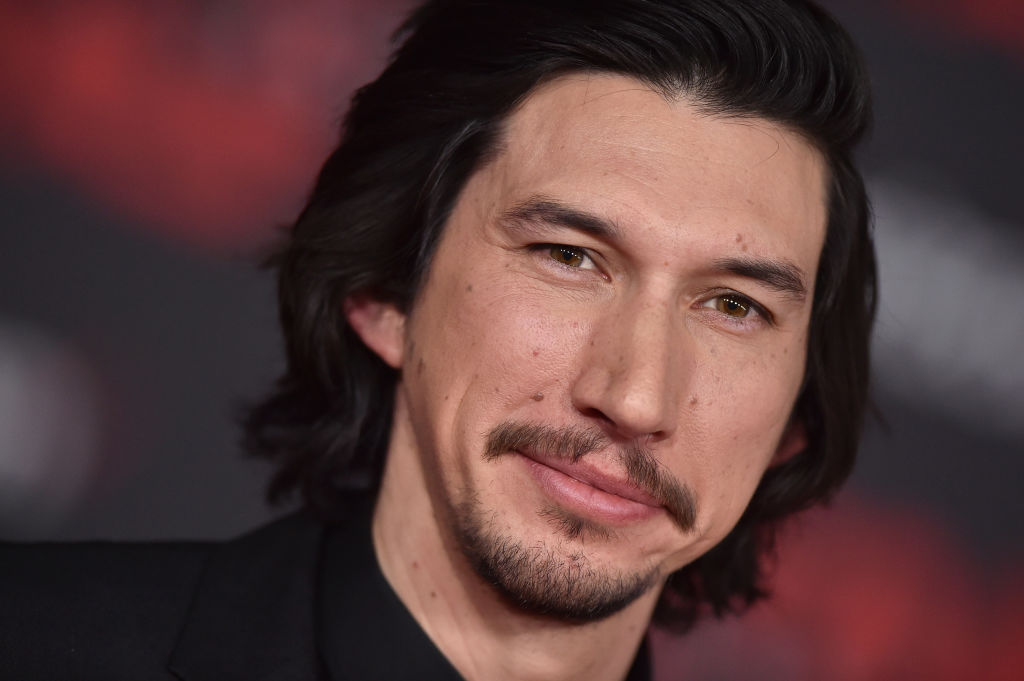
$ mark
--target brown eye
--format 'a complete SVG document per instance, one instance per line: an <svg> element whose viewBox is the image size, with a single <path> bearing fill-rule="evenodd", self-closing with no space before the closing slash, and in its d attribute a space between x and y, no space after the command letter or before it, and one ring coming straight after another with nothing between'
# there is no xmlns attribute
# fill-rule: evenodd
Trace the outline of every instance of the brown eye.
<svg viewBox="0 0 1024 681"><path fill-rule="evenodd" d="M739 297L728 295L722 295L715 298L715 307L718 311L735 318L745 318L750 312L750 304Z"/></svg>
<svg viewBox="0 0 1024 681"><path fill-rule="evenodd" d="M553 259L562 264L572 267L577 268L581 267L585 260L586 256L580 249L562 245L554 245L549 249L549 254Z"/></svg>

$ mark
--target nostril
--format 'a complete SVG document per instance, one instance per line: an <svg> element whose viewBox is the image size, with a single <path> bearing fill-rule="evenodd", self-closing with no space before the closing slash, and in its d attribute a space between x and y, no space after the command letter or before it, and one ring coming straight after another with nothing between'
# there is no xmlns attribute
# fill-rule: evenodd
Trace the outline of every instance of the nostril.
<svg viewBox="0 0 1024 681"><path fill-rule="evenodd" d="M605 414L599 409L591 407L580 409L580 413L584 416L594 420L599 421L604 424L614 426L614 421Z"/></svg>
<svg viewBox="0 0 1024 681"><path fill-rule="evenodd" d="M604 413L599 409L590 407L579 410L580 414L590 419L599 423L610 432L618 433L618 436L629 438L643 438L649 442L657 442L666 438L667 434L665 430L660 430L649 432L640 432L631 427L625 422L618 422Z"/></svg>
<svg viewBox="0 0 1024 681"><path fill-rule="evenodd" d="M667 439L668 435L667 431L661 430L657 430L659 431L652 432L645 435L645 444L649 446Z"/></svg>

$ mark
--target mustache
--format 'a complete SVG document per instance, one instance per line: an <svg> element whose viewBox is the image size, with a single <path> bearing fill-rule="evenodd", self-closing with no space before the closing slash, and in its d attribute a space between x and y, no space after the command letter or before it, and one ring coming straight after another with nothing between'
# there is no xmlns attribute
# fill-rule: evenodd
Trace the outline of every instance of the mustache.
<svg viewBox="0 0 1024 681"><path fill-rule="evenodd" d="M516 451L529 450L544 456L566 460L577 464L586 454L606 448L612 441L602 431L569 427L557 427L528 423L504 422L491 430L487 438L484 454L485 460L492 461L503 455ZM660 465L650 449L640 442L635 441L616 449L616 454L624 465L629 482L649 494L666 508L676 525L685 532L693 531L696 520L696 498L692 490Z"/></svg>

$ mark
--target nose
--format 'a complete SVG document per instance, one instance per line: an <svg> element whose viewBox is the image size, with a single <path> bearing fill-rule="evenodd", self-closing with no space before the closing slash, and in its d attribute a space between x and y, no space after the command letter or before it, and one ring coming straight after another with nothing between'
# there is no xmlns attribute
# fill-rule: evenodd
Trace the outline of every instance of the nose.
<svg viewBox="0 0 1024 681"><path fill-rule="evenodd" d="M681 396L685 394L694 364L690 338L672 303L637 296L622 302L606 313L592 328L580 369L571 391L574 406L579 412L608 422L625 438L649 437L660 440L671 435L677 424Z"/></svg>

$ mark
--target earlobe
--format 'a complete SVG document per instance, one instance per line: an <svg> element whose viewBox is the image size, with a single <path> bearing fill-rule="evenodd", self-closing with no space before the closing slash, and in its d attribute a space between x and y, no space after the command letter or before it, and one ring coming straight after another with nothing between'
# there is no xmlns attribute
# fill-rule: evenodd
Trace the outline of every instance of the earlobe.
<svg viewBox="0 0 1024 681"><path fill-rule="evenodd" d="M390 303L384 303L367 296L353 296L345 299L344 311L347 321L366 346L381 358L386 364L396 369L401 368L403 360L406 316Z"/></svg>
<svg viewBox="0 0 1024 681"><path fill-rule="evenodd" d="M794 415L790 419L780 440L779 444L770 464L772 466L783 464L802 452L808 446L806 428L802 420Z"/></svg>

